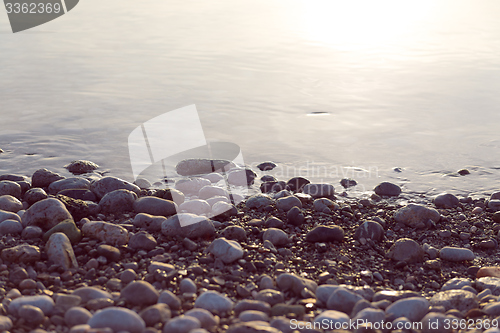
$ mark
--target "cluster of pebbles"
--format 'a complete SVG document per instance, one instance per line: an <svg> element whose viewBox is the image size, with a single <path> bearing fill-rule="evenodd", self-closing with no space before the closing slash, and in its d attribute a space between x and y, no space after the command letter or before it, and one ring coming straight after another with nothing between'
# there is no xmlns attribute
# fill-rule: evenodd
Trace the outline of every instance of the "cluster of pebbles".
<svg viewBox="0 0 500 333"><path fill-rule="evenodd" d="M500 272L497 255L500 230L500 191L487 198L459 197L445 192L433 198L407 196L398 185L388 182L380 183L369 198L350 198L345 191L337 194L332 184L314 184L299 176L283 182L265 174L260 180L259 193L246 198L232 190L254 188L257 174L252 170L218 161L186 160L178 165L177 172L183 176L172 189L152 189L148 180L140 179L133 183L96 173L97 165L87 161L74 161L66 167L75 177L65 177L45 169L38 170L30 177L8 174L0 175L0 332L115 333L171 333L386 332L500 332ZM342 188L356 186L355 179L341 179ZM258 166L263 171L274 169L275 163L267 162ZM207 172L220 168L225 172Z"/></svg>

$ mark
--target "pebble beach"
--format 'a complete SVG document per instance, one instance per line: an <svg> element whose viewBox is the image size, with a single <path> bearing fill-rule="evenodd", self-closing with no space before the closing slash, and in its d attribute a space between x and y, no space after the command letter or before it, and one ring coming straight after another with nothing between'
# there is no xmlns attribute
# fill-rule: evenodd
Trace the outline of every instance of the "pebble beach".
<svg viewBox="0 0 500 333"><path fill-rule="evenodd" d="M65 166L72 176L67 177L41 167L30 176L6 173L0 176L0 332L115 333L212 333L433 332L500 332L500 273L498 251L500 232L500 190L483 197L458 196L445 192L436 196L410 195L397 184L383 180L367 195L352 198L346 191L357 184L357 179L339 179L337 183L313 183L305 177L278 179L270 175L256 176L277 167L274 162L263 162L254 170L222 162L221 170L209 173L203 165L215 166L214 161L194 159L179 163L174 188L156 188L147 179L137 179L134 183L99 172L99 165L89 161L74 161ZM458 175L467 178L468 170L459 170ZM250 190L248 195L242 195L242 190Z"/></svg>

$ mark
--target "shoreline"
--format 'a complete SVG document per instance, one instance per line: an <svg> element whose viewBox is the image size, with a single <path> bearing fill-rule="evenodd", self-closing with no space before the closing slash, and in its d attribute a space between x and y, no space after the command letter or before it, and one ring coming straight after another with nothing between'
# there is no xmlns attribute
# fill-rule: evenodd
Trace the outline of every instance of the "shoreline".
<svg viewBox="0 0 500 333"><path fill-rule="evenodd" d="M405 314L408 321L443 320L445 314L461 320L472 318L495 319L500 313L488 309L497 303L500 293L500 275L496 270L484 268L497 265L499 214L489 207L488 199L445 197L437 205L425 197L411 198L405 195L358 198L324 195L331 198L316 198L277 191L266 196L254 195L236 205L236 211L190 226L191 237L180 227L166 228L175 224L174 214L153 218L146 215L158 207L158 202L148 208L138 207L139 199L155 197L156 191L139 190L136 194L128 182L125 191L132 193L130 199L116 198L115 212L96 199L93 203L49 194L47 199L61 202L74 222L68 229L59 230L69 237L83 231L83 238L71 242L74 259L53 264L55 257L48 254L48 241L43 236L50 228L43 224L24 225L27 212L39 202L24 203L18 220L23 229L1 237L2 323L10 320L17 332L28 332L37 326L11 305L29 295L49 296L47 314L37 310L39 323L46 331L70 332L65 316L69 309L64 307L61 294L84 294L74 307L93 326L98 319L97 310L111 309L140 326L146 309L164 314L148 330L137 328L137 332L167 332L176 324L200 326L211 332L245 332L253 327L266 326L266 332L286 332L284 325L293 319L306 323L325 317L336 322L364 318L392 321ZM92 224L101 227L117 226L128 235L125 240L101 236L90 228ZM94 299L86 297L97 288L108 292ZM421 213L403 211L413 203L419 205ZM122 313L115 308L127 308L143 316ZM27 244L35 253L21 249L20 244ZM55 181L45 181L47 193ZM53 177L54 173L44 172L44 180ZM199 309L186 319L185 313L194 309ZM165 201L165 191L155 198ZM90 187L93 194L100 197L99 191ZM88 332L89 326L81 326L82 332ZM18 256L11 249L17 246L19 250ZM196 235L198 228L209 228ZM441 251L448 246L456 249ZM17 220L12 214L7 220ZM471 249L474 258L467 257ZM1 179L16 178L3 175ZM18 225L11 223L12 231Z"/></svg>

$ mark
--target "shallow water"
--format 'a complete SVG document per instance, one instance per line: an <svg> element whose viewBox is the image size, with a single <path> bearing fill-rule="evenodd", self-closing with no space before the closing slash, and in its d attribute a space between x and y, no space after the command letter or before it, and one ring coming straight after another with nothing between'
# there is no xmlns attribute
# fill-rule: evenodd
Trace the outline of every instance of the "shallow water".
<svg viewBox="0 0 500 333"><path fill-rule="evenodd" d="M246 163L253 164L266 160L278 161L281 167L273 172L283 179L300 174L313 180L331 182L340 190L338 182L344 176L354 177L360 185L352 191L362 192L385 180L396 181L412 192L433 194L446 190L455 193L489 193L500 189L500 139L498 131L500 96L500 22L496 17L500 2L420 1L410 5L397 1L352 1L238 1L238 5L228 1L147 2L86 0L62 18L25 32L11 34L6 16L0 16L0 146L5 152L0 155L0 173L12 172L29 175L41 166L64 173L63 166L73 159L90 159L113 175L133 181L126 139L133 129L152 118L183 106L196 104L207 140L234 142L240 146ZM472 171L469 176L457 177L450 174L464 167ZM151 172L146 176L154 181L163 177ZM394 166L402 168L402 172L393 171Z"/></svg>

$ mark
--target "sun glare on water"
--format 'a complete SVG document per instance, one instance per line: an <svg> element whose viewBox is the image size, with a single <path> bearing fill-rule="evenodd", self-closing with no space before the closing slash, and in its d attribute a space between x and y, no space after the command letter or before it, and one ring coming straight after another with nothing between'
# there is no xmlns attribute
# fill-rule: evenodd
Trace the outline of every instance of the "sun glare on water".
<svg viewBox="0 0 500 333"><path fill-rule="evenodd" d="M431 12L434 5L433 1L421 1L389 0L384 1L362 0L352 1L310 0L302 3L302 10L300 15L302 19L302 32L305 38L314 42L344 50L352 50L370 48L386 44L395 44L405 41L406 36L425 22Z"/></svg>

